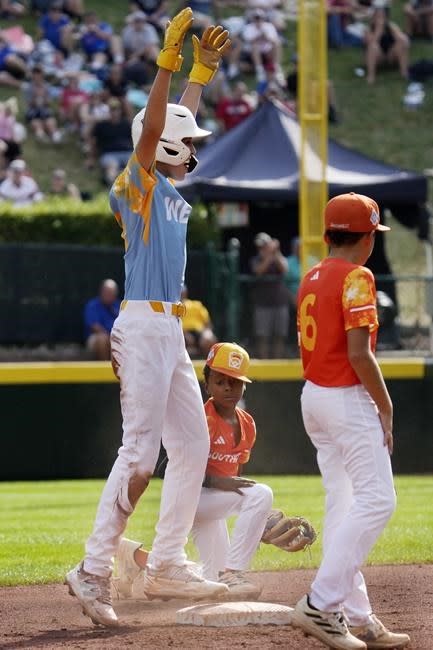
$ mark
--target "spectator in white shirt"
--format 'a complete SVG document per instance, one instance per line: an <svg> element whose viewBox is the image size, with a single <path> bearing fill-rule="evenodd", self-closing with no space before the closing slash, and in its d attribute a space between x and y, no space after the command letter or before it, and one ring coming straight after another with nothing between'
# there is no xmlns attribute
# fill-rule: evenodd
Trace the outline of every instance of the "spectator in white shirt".
<svg viewBox="0 0 433 650"><path fill-rule="evenodd" d="M155 62L159 53L160 45L160 38L154 26L147 21L146 13L140 11L136 11L126 17L127 24L122 32L122 44L128 64L134 61L148 61Z"/></svg>
<svg viewBox="0 0 433 650"><path fill-rule="evenodd" d="M257 79L257 81L263 81L266 77L264 64L272 65L276 72L276 78L280 78L284 81L284 76L281 69L281 42L276 28L272 23L265 20L265 12L261 9L254 9L251 14L251 20L245 27L241 35L244 43L244 51L248 52L254 65Z"/></svg>
<svg viewBox="0 0 433 650"><path fill-rule="evenodd" d="M285 0L247 0L246 3L248 10L262 9L265 13L265 19L273 24L279 32L283 33L286 28L287 22L287 11L285 7Z"/></svg>
<svg viewBox="0 0 433 650"><path fill-rule="evenodd" d="M26 174L27 167L25 161L21 159L15 159L10 164L8 170L8 175L4 181L0 184L0 201L11 201L13 205L18 207L28 205L41 200L43 196L37 184L33 178Z"/></svg>

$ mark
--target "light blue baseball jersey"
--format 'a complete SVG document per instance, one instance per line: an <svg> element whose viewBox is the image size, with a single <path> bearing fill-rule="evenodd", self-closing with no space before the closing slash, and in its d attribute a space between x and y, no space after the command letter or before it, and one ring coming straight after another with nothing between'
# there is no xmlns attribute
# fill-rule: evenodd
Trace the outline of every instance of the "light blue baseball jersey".
<svg viewBox="0 0 433 650"><path fill-rule="evenodd" d="M110 206L123 231L122 236L125 241L125 300L157 300L175 303L179 301L184 278L186 259L186 243L187 225L191 207L182 197L169 180L157 171L147 172L140 164L134 152L125 169L118 177L114 183L110 193Z"/></svg>

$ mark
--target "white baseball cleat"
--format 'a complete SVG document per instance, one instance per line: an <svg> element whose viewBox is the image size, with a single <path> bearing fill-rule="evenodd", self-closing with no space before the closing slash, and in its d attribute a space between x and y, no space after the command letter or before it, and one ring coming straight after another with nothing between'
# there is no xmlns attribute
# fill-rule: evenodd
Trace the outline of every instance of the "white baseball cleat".
<svg viewBox="0 0 433 650"><path fill-rule="evenodd" d="M223 597L228 591L228 586L222 583L210 581L203 578L200 574L199 567L191 562L189 562L181 566L171 566L157 571L147 568L144 572L144 582L143 586L145 595L150 599L155 598L167 599L174 598L182 599L184 598L198 599Z"/></svg>
<svg viewBox="0 0 433 650"><path fill-rule="evenodd" d="M110 587L110 578L105 578L85 572L83 568L83 561L66 575L65 583L69 588L69 593L77 598L81 605L84 614L90 617L93 623L108 626L117 626L119 622L112 606Z"/></svg>
<svg viewBox="0 0 433 650"><path fill-rule="evenodd" d="M372 615L372 623L362 626L349 626L349 629L352 635L364 642L369 650L378 650L388 648L393 648L397 649L405 647L410 641L409 635L402 633L394 633L388 630L376 616Z"/></svg>
<svg viewBox="0 0 433 650"><path fill-rule="evenodd" d="M130 598L132 595L133 583L143 570L136 563L134 559L134 552L143 545L139 542L135 542L126 538L122 538L117 553L117 572L118 580L116 584L116 589L123 598Z"/></svg>
<svg viewBox="0 0 433 650"><path fill-rule="evenodd" d="M292 614L292 625L301 629L306 633L320 640L329 647L341 650L366 650L367 646L365 642L355 637L349 631L342 612L327 612L316 609L310 605L308 596L306 595L297 603Z"/></svg>
<svg viewBox="0 0 433 650"><path fill-rule="evenodd" d="M219 582L228 585L229 593L225 595L225 599L254 600L260 596L262 590L259 586L248 580L243 571L225 571L219 578Z"/></svg>

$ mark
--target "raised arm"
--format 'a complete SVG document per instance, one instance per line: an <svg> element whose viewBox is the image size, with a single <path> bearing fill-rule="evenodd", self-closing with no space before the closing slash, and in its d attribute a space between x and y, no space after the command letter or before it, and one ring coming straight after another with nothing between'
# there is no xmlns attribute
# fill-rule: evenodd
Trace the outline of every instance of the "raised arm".
<svg viewBox="0 0 433 650"><path fill-rule="evenodd" d="M149 170L152 165L155 158L156 148L164 128L166 116L166 109L168 102L169 91L172 73L168 69L159 68L150 92L143 121L143 126L140 138L136 148L136 154L139 161L144 169Z"/></svg>
<svg viewBox="0 0 433 650"><path fill-rule="evenodd" d="M185 35L192 25L193 19L192 10L188 7L175 16L172 21L167 24L164 40L164 45L157 59L157 64L159 68L151 89L143 121L143 126L140 138L136 147L136 154L140 163L145 169L149 170L155 158L156 147L164 129L172 73L180 70L183 59L181 53Z"/></svg>
<svg viewBox="0 0 433 650"><path fill-rule="evenodd" d="M192 38L194 63L189 76L189 82L179 102L181 104L190 109L194 116L197 114L203 89L213 78L219 66L220 61L229 48L231 43L228 31L219 25L215 27L211 26L204 31L200 40L194 34Z"/></svg>

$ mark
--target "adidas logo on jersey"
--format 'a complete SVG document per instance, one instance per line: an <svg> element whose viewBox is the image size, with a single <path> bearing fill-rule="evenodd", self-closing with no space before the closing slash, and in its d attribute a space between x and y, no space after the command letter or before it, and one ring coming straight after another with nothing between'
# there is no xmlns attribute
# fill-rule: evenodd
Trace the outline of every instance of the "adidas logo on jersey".
<svg viewBox="0 0 433 650"><path fill-rule="evenodd" d="M219 436L215 441L214 444L222 445L225 444L225 440L223 436Z"/></svg>
<svg viewBox="0 0 433 650"><path fill-rule="evenodd" d="M319 271L317 271L310 277L310 281L318 280L319 278Z"/></svg>

